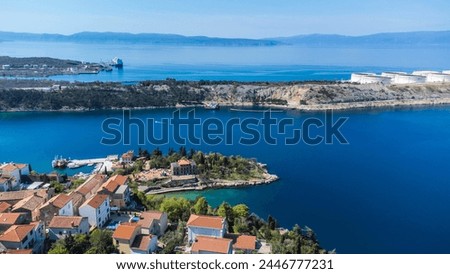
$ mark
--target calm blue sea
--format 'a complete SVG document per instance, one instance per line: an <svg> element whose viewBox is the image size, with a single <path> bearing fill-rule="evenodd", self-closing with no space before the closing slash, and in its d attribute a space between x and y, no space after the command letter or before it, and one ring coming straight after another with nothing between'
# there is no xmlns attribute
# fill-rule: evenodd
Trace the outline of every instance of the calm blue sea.
<svg viewBox="0 0 450 274"><path fill-rule="evenodd" d="M447 200L450 196L450 107L352 111L338 112L335 117L350 117L342 129L350 144L344 146L339 144L310 146L303 144L287 146L280 143L275 146L261 142L253 146L233 145L199 146L186 146L204 150L253 157L268 164L270 171L280 176L281 180L270 185L250 188L215 190L202 193L214 207L224 201L234 204L246 202L260 217L275 216L282 226L307 225L316 231L323 246L329 249L336 248L338 253L450 253L450 204ZM95 75L59 76L52 78L75 81L110 81L133 82L149 79L164 79L168 77L187 80L291 81L296 80L348 80L352 71L380 72L390 70L450 69L450 48L376 49L344 49L288 47L178 47L135 45L0 42L1 55L18 56L46 56L96 62L109 60L116 56L125 60L124 70ZM0 162L7 161L27 162L40 172L51 171L50 163L55 155L74 158L100 157L138 148L134 131L131 145L104 146L99 143L104 134L101 129L101 122L108 117L121 117L121 111L100 111L83 113L0 113ZM216 117L224 121L236 116L260 118L258 113L245 112L237 113L230 110L210 111L200 109L196 112L201 118ZM170 117L174 109L157 109L132 112L136 117L160 119ZM297 125L308 117L316 117L323 120L323 113L304 113L289 111L275 114L279 118L294 118ZM172 142L160 147L167 152L168 146L179 147ZM201 193L184 193L183 196L194 197ZM239 138L242 134L236 133L233 138Z"/></svg>
<svg viewBox="0 0 450 274"><path fill-rule="evenodd" d="M341 128L350 145L339 144L310 146L301 143L294 146L279 144L275 146L261 142L253 146L219 144L215 146L186 146L209 151L217 151L227 155L238 154L248 157L256 157L259 161L267 163L270 171L280 176L281 180L270 185L249 188L214 190L202 193L214 207L224 201L234 204L243 202L248 204L254 212L265 218L270 214L276 217L282 226L290 227L296 224L307 225L316 231L323 246L329 249L336 248L339 253L449 253L450 209L450 177L448 166L450 162L450 107L366 111L336 112L334 118L349 117L348 122ZM51 171L50 162L56 154L74 158L100 157L113 153L117 154L129 149L137 150L136 128L132 132L132 145L100 146L101 137L106 137L101 128L102 121L109 117L121 117L121 111L100 111L83 113L0 113L0 161L30 162L37 171ZM261 118L261 113L241 112L237 113L228 109L213 111L198 109L195 114L201 118L215 117L225 122L234 116ZM162 119L172 116L173 109L156 109L131 112L134 117ZM293 117L297 126L308 117L324 118L323 113L302 113L294 111L273 114L278 118ZM160 147L167 152L169 146L178 147L172 140L169 145ZM244 134L237 131L233 136L236 140ZM184 193L190 198L201 193ZM155 148L148 144L147 149Z"/></svg>
<svg viewBox="0 0 450 274"><path fill-rule="evenodd" d="M165 79L169 77L181 80L224 80L247 81L287 81L310 80L348 80L352 72L412 71L417 70L439 70L450 69L450 48L444 47L424 48L420 47L410 48L341 48L286 46L262 47L217 47L195 46L174 46L131 44L91 44L36 42L0 42L0 55L19 57L41 56L92 62L110 61L113 57L117 56L123 59L125 65L123 71L115 70L109 73L105 72L95 75L57 76L51 79L78 81L113 81L130 82Z"/></svg>

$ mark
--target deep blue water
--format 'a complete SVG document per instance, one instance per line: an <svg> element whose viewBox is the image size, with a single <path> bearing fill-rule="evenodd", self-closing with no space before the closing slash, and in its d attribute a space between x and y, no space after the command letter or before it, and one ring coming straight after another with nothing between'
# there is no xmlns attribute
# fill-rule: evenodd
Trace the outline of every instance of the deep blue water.
<svg viewBox="0 0 450 274"><path fill-rule="evenodd" d="M220 144L216 146L199 145L190 147L227 154L238 154L248 157L256 157L259 161L267 163L271 172L279 175L281 180L270 185L249 188L214 190L202 193L214 207L225 200L233 204L246 202L252 210L262 217L274 215L282 226L291 227L296 223L309 226L315 230L323 246L329 249L336 248L338 253L450 253L450 217L450 202L450 177L448 166L450 162L450 107L362 111L344 111L335 113L335 117L350 117L341 130L349 142L347 146L339 144L310 146L301 143L294 146L279 144L275 146L261 142L252 146ZM118 154L131 148L137 150L135 128L132 132L132 145L100 146L101 137L106 137L100 128L104 118L121 116L120 110L76 113L0 113L0 161L30 162L34 169L42 172L51 171L50 162L56 154L74 158L99 157L114 153ZM216 117L224 122L233 117L261 117L261 113L235 112L226 109L211 111L199 109L195 113L201 118ZM156 109L131 112L135 117L160 119L171 115L174 109ZM309 117L324 119L323 113L303 113L295 111L273 114L278 118L292 117L297 124ZM161 147L165 152L169 146L179 147L172 142ZM239 132L234 132L234 141L243 135ZM194 197L199 193L186 193L182 195Z"/></svg>
<svg viewBox="0 0 450 274"><path fill-rule="evenodd" d="M0 42L0 49L1 55L20 57L41 56L95 62L108 61L117 56L123 59L125 66L122 71L115 70L109 73L104 72L97 75L57 76L51 79L78 81L113 81L132 82L152 79L156 80L169 78L175 78L181 80L224 80L247 81L281 81L316 80L348 80L352 72L376 72L389 71L438 70L450 69L448 62L450 58L450 48L443 47L423 48L419 47L409 48L341 48L289 46L259 47L217 47L195 46L174 46L131 44L88 44L37 42Z"/></svg>

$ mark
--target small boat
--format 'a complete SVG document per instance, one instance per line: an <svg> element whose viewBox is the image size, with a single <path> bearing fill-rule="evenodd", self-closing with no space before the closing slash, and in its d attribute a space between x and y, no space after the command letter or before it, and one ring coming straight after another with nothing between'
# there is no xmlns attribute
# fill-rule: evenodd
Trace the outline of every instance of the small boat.
<svg viewBox="0 0 450 274"><path fill-rule="evenodd" d="M206 109L210 109L213 110L220 109L220 108L219 104L212 102L210 103L208 103L204 105L205 110Z"/></svg>

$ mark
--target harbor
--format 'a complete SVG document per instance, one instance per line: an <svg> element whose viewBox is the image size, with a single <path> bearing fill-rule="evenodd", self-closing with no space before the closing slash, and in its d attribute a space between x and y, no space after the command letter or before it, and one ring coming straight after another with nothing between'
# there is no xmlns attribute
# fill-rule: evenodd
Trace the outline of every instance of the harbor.
<svg viewBox="0 0 450 274"><path fill-rule="evenodd" d="M75 169L80 168L86 166L95 166L93 173L102 172L107 171L105 172L109 172L112 170L112 166L114 161L118 161L118 155L110 155L105 158L78 159L68 159L61 156L56 156L52 163L52 167L58 169L64 169L68 168L71 169Z"/></svg>

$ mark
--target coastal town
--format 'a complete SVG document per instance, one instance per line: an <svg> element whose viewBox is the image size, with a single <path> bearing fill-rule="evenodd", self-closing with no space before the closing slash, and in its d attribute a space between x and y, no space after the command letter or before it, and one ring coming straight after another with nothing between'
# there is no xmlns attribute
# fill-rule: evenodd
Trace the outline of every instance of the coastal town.
<svg viewBox="0 0 450 274"><path fill-rule="evenodd" d="M187 152L181 147L179 152L172 151L166 158L157 148L151 153L140 149L138 156L132 151L125 152L106 169L98 168L91 174L79 174L75 176L69 176L56 172L48 174L40 174L32 170L30 164L14 163L5 163L0 165L0 253L17 254L46 253L80 253L80 250L73 247L74 243L102 238L104 242L93 244L91 248L81 253L109 253L132 254L168 253L219 254L246 253L272 253L283 247L273 245L271 240L284 235L290 235L299 241L291 244L301 252L300 239L304 253L326 252L318 247L313 230L296 228L292 231L277 227L275 219L271 217L266 221L249 212L249 208L243 204L231 206L225 202L217 208L212 208L202 196L190 202L183 198L166 198L158 194L186 189L203 189L209 187L231 187L252 185L257 184L256 175L244 176L248 180L246 185L242 180L214 180L215 176L211 170L209 181L202 175L210 157L215 161L230 161L230 158L217 154L206 154L196 151ZM162 164L157 164L155 160L168 160L165 158L177 160L169 163L169 168L161 168ZM275 175L271 177L260 177L259 182L269 183L278 179ZM261 164L245 159L253 163L249 167L262 169L262 174L268 174ZM308 241L314 248L306 250ZM100 249L104 245L108 247Z"/></svg>

